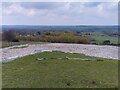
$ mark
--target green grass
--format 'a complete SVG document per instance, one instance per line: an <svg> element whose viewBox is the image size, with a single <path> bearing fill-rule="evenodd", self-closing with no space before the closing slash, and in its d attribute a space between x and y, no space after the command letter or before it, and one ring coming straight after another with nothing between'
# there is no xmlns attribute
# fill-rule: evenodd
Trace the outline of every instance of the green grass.
<svg viewBox="0 0 120 90"><path fill-rule="evenodd" d="M118 44L118 37L109 36L104 34L101 32L94 32L91 36L90 34L90 38L96 40L97 44L102 44L103 42L103 41L107 40L111 40L109 41L114 44ZM103 35L105 36L102 36Z"/></svg>
<svg viewBox="0 0 120 90"><path fill-rule="evenodd" d="M63 53L57 52L49 53L45 52L47 53L40 53L32 55L17 59L13 61L6 63L4 63L2 67L3 71L2 77L3 79L3 88L91 88L89 87L96 88L114 88L118 87L117 83L118 79L118 61L116 60L112 60L100 58L90 57L82 55L77 54ZM79 58L90 58L97 59L94 61L85 61L73 60L69 60L65 59L66 56L70 57ZM36 60L36 58L48 58L48 60L40 61ZM63 58L62 60L54 59L56 58ZM97 60L101 60L102 61L97 61Z"/></svg>
<svg viewBox="0 0 120 90"><path fill-rule="evenodd" d="M0 42L1 44L0 49L2 47L3 48L12 46L24 44L31 44L29 45L34 44L45 44L49 42L39 42L27 41L14 42L1 41Z"/></svg>
<svg viewBox="0 0 120 90"><path fill-rule="evenodd" d="M36 44L47 44L51 42L37 42L33 41L28 43L29 45Z"/></svg>
<svg viewBox="0 0 120 90"><path fill-rule="evenodd" d="M2 41L0 42L2 45L1 44L0 49L2 47L3 48L12 46L17 45L23 44L27 44L29 42L25 41L15 42L13 42Z"/></svg>

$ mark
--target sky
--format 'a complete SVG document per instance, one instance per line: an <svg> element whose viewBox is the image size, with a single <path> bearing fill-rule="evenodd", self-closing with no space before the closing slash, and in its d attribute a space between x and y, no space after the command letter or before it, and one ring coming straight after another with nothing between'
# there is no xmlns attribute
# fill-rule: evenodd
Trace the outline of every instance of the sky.
<svg viewBox="0 0 120 90"><path fill-rule="evenodd" d="M0 15L0 18L2 18L2 22L0 24L7 25L117 25L118 23L118 3L116 2L2 2L2 17Z"/></svg>

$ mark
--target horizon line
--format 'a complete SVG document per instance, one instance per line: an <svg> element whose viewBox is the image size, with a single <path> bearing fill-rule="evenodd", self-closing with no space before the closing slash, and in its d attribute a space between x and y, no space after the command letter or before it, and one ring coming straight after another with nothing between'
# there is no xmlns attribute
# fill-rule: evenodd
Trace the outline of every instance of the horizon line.
<svg viewBox="0 0 120 90"><path fill-rule="evenodd" d="M29 24L28 25L26 24L27 25L19 24L12 25L8 24L4 24L0 25L1 26L120 26L117 24L105 25L95 25L97 24L93 25L83 24L84 25L79 24L81 25L78 24L74 25L51 25L53 24L49 25L35 25L31 24L33 25Z"/></svg>

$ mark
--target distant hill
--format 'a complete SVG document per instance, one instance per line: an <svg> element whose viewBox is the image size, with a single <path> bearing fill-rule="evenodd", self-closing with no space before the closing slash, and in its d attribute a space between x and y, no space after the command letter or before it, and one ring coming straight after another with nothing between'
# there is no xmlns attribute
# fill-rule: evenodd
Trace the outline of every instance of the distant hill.
<svg viewBox="0 0 120 90"><path fill-rule="evenodd" d="M69 26L48 26L34 25L3 25L2 28L2 30L38 30L36 31L43 30L41 31L47 30L51 30L66 31L86 31L84 30L89 31L93 31L100 30L98 31L111 30L118 30L118 26L91 26L83 25Z"/></svg>

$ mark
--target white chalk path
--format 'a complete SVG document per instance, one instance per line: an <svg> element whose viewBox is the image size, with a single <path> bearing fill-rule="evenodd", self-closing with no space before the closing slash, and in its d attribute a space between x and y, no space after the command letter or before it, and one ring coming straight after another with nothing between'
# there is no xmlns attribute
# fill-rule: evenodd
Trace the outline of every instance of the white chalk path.
<svg viewBox="0 0 120 90"><path fill-rule="evenodd" d="M65 52L75 53L84 54L90 56L100 57L103 58L118 59L119 59L118 56L119 52L118 54L118 48L120 48L116 46L100 45L95 45L79 44L72 44L56 43L52 43L48 44L40 44L28 45L28 47L24 48L18 48L12 49L14 48L8 48L0 49L0 57L2 54L2 59L3 63L5 61L9 61L19 57L21 57L32 54L37 53L34 51L38 50L42 51L43 50L57 50Z"/></svg>

